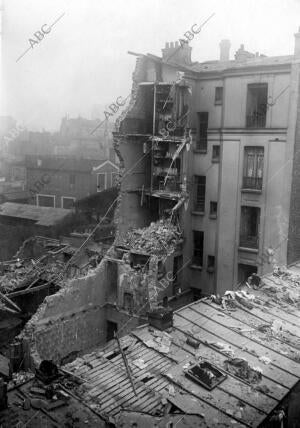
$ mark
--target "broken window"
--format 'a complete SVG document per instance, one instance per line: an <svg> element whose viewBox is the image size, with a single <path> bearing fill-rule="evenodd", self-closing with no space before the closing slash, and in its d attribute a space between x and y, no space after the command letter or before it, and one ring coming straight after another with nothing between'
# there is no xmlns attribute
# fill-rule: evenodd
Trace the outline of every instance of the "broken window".
<svg viewBox="0 0 300 428"><path fill-rule="evenodd" d="M261 190L262 188L263 171L264 155L264 147L251 147L249 146L244 148L244 164L243 185L243 189L250 189Z"/></svg>
<svg viewBox="0 0 300 428"><path fill-rule="evenodd" d="M220 105L222 105L223 101L223 87L216 87L215 90L215 104Z"/></svg>
<svg viewBox="0 0 300 428"><path fill-rule="evenodd" d="M194 246L193 257L193 265L197 266L202 267L203 263L203 252L204 236L204 232L200 231L193 231L193 242Z"/></svg>
<svg viewBox="0 0 300 428"><path fill-rule="evenodd" d="M203 152L207 152L207 140L208 120L208 112L198 112L197 115L198 120L197 125L197 138L196 149L201 151Z"/></svg>
<svg viewBox="0 0 300 428"><path fill-rule="evenodd" d="M242 206L241 209L240 237L240 247L253 248L257 249L259 244L259 230L260 212L260 208L247 206Z"/></svg>
<svg viewBox="0 0 300 428"><path fill-rule="evenodd" d="M213 218L217 218L217 204L218 206L217 202L214 201L210 201L210 217Z"/></svg>
<svg viewBox="0 0 300 428"><path fill-rule="evenodd" d="M198 212L204 212L205 210L205 202L206 182L206 177L204 176L196 176L198 175L194 176L195 184L195 195L194 210Z"/></svg>
<svg viewBox="0 0 300 428"><path fill-rule="evenodd" d="M247 99L246 124L247 127L261 128L266 126L267 101L268 87L267 83L262 83L258 84L248 84Z"/></svg>
<svg viewBox="0 0 300 428"><path fill-rule="evenodd" d="M185 374L191 380L209 390L213 389L227 378L227 375L224 374L219 370L207 362L201 362L203 363L196 364L187 370Z"/></svg>
<svg viewBox="0 0 300 428"><path fill-rule="evenodd" d="M218 145L213 145L212 156L212 161L215 162L219 162L220 158L220 146Z"/></svg>

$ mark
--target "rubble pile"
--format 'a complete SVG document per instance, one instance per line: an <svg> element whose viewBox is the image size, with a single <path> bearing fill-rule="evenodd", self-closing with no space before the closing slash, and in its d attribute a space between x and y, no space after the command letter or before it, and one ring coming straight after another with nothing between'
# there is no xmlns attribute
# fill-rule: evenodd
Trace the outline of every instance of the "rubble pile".
<svg viewBox="0 0 300 428"><path fill-rule="evenodd" d="M149 227L128 231L124 236L120 236L117 245L121 245L136 251L159 256L168 255L172 253L180 242L182 238L182 235L177 226L166 220L160 220L157 222L152 222Z"/></svg>
<svg viewBox="0 0 300 428"><path fill-rule="evenodd" d="M38 264L33 260L22 261L18 260L18 261L14 263L10 263L8 267L5 269L5 273L0 277L0 293L6 294L15 290L21 288L28 286L36 279L40 279L46 281L50 281L57 277L57 276L63 269L64 265L65 264L58 260L51 260L42 264Z"/></svg>

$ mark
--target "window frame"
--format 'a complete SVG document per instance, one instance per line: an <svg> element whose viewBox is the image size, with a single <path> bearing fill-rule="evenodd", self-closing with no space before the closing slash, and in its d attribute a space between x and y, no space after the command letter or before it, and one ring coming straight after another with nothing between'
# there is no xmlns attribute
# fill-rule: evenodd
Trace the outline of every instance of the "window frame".
<svg viewBox="0 0 300 428"><path fill-rule="evenodd" d="M242 191L257 191L261 192L263 188L264 161L265 151L264 146L244 146L243 172ZM252 165L252 172L250 176L251 167Z"/></svg>
<svg viewBox="0 0 300 428"><path fill-rule="evenodd" d="M223 94L224 90L223 86L216 86L215 89L215 95L214 104L217 105L222 105L223 103Z"/></svg>
<svg viewBox="0 0 300 428"><path fill-rule="evenodd" d="M36 194L36 202L37 206L44 207L46 206L44 205L40 205L39 202L39 197L48 197L53 199L53 206L50 207L55 208L55 204L56 200L55 195L43 194Z"/></svg>
<svg viewBox="0 0 300 428"><path fill-rule="evenodd" d="M243 248L249 248L247 249L257 250L259 249L260 227L261 208L256 206L252 206L242 205L241 208L240 226L239 241L239 246ZM250 230L253 225L251 225L251 214L250 210L256 211L256 224L255 226L256 230L256 234L251 234ZM246 217L247 210L249 212Z"/></svg>
<svg viewBox="0 0 300 428"><path fill-rule="evenodd" d="M204 232L202 231L197 230L193 230L193 252L192 265L199 268L203 269L204 255ZM196 240L197 242L196 234L199 234L198 238L201 243L199 247L196 247ZM196 255L197 251L200 255L200 258L199 255ZM198 262L201 261L201 263Z"/></svg>
<svg viewBox="0 0 300 428"><path fill-rule="evenodd" d="M267 119L268 95L268 83L264 82L258 83L251 83L247 85L246 113L246 128L250 128L254 129L261 128L265 128ZM259 89L264 89L264 93L259 94ZM264 98L263 102L260 102L260 98ZM255 89L257 92L255 95Z"/></svg>
<svg viewBox="0 0 300 428"><path fill-rule="evenodd" d="M196 151L203 153L207 153L208 139L208 128L209 116L209 112L197 112L197 132L196 147Z"/></svg>
<svg viewBox="0 0 300 428"><path fill-rule="evenodd" d="M205 214L205 209L206 189L206 176L198 175L194 175L194 212L201 213ZM204 183L200 183L196 180L199 179L203 179ZM202 189L202 195L199 195L199 189ZM199 199L201 199L200 203ZM201 209L198 208L200 207Z"/></svg>
<svg viewBox="0 0 300 428"><path fill-rule="evenodd" d="M64 199L72 199L74 203L76 200L76 198L71 196L61 196L61 208L66 209L71 209L74 207L70 208L64 208Z"/></svg>
<svg viewBox="0 0 300 428"><path fill-rule="evenodd" d="M103 173L97 173L97 192L100 192L107 189L107 175L106 171L105 173L101 172ZM104 176L104 187L103 189L99 189L99 178L100 174L102 176Z"/></svg>

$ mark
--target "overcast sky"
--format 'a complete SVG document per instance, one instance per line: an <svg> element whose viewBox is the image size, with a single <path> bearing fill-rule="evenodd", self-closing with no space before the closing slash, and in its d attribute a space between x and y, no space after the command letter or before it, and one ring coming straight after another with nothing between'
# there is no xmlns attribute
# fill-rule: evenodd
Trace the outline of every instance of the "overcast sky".
<svg viewBox="0 0 300 428"><path fill-rule="evenodd" d="M4 0L2 65L3 83L0 96L5 107L0 113L11 115L21 124L36 130L57 130L62 117L67 113L71 117L83 116L90 119L93 106L110 104L119 96L128 96L131 86L131 78L136 58L127 54L128 50L159 55L166 41L176 41L194 24L200 24L214 12L213 17L191 43L193 61L204 61L219 58L219 40L226 38L231 40L231 59L242 42L248 51L264 53L269 56L293 54L294 34L300 25L300 0L292 0L126 0ZM64 15L38 45L34 45L20 61L15 61L30 46L29 40L45 23L49 26L64 13Z"/></svg>

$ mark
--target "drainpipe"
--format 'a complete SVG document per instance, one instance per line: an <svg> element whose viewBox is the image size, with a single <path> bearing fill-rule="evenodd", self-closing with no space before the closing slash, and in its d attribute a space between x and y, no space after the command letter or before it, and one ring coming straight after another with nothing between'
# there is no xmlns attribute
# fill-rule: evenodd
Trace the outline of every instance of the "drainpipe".
<svg viewBox="0 0 300 428"><path fill-rule="evenodd" d="M154 91L153 110L153 124L152 131L151 150L151 184L150 193L152 193L153 189L153 172L154 154L153 148L154 146L153 139L155 135L155 131L156 113L156 106L157 86L157 82L154 82Z"/></svg>

